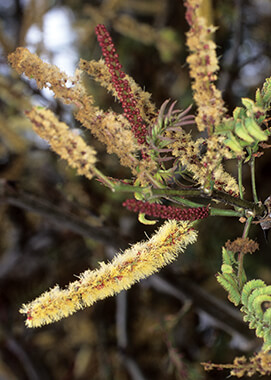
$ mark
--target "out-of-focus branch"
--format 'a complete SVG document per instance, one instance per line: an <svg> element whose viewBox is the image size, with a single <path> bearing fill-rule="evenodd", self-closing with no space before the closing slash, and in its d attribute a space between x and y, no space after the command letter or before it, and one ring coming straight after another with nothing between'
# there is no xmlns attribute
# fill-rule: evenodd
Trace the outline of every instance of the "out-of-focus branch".
<svg viewBox="0 0 271 380"><path fill-rule="evenodd" d="M117 331L116 331L118 346L121 350L126 350L127 348L128 341L127 328L127 292L122 292L117 295L116 300L116 327Z"/></svg>
<svg viewBox="0 0 271 380"><path fill-rule="evenodd" d="M154 275L144 281L149 283L152 287L160 292L167 294L181 301L181 303L189 302L193 302L194 306L199 312L203 312L209 316L210 321L216 326L227 332L234 338L239 337L238 343L242 346L241 349L249 349L254 348L255 341L254 336L242 319L241 313L232 306L214 296L205 290L190 279L185 276L178 276L178 279L171 271L170 276L170 280L168 280L159 275Z"/></svg>
<svg viewBox="0 0 271 380"><path fill-rule="evenodd" d="M133 358L126 354L121 354L124 366L125 366L132 379L133 380L146 380L145 376L143 374L140 369L138 365Z"/></svg>
<svg viewBox="0 0 271 380"><path fill-rule="evenodd" d="M85 236L107 245L111 246L118 249L127 245L123 238L120 237L113 229L103 226L93 226L88 222L85 221L80 217L70 212L68 212L46 200L22 190L14 183L0 178L0 203L6 203L29 211L38 214L47 218L59 228L62 229L68 229L83 236Z"/></svg>
<svg viewBox="0 0 271 380"><path fill-rule="evenodd" d="M6 345L7 350L15 356L22 366L29 380L37 380L40 378L36 368L35 367L32 360L30 358L22 346L15 339L11 337L7 337L5 347Z"/></svg>
<svg viewBox="0 0 271 380"><path fill-rule="evenodd" d="M117 341L119 349L119 353L122 363L133 380L146 380L138 364L134 358L128 354L127 350L128 346L127 321L127 292L123 291L117 295L116 300L116 329Z"/></svg>

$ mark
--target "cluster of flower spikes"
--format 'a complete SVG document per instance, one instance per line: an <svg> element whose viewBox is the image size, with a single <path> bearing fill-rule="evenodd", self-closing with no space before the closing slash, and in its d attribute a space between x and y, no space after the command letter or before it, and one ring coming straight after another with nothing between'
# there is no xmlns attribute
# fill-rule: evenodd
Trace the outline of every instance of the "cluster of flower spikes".
<svg viewBox="0 0 271 380"><path fill-rule="evenodd" d="M127 199L123 204L124 208L125 207L130 211L143 213L149 216L158 217L163 219L174 220L189 220L191 221L205 218L209 216L209 207L183 208L183 209L171 206L162 205L157 203L152 203L141 201L134 199Z"/></svg>
<svg viewBox="0 0 271 380"><path fill-rule="evenodd" d="M136 105L136 100L132 93L131 88L128 82L125 78L125 74L122 70L122 66L119 61L118 56L111 37L105 26L102 23L96 26L95 30L99 44L102 50L103 57L111 75L113 84L123 108L125 117L129 120L134 134L139 144L143 144L146 143L146 137L147 129L143 122L139 109Z"/></svg>

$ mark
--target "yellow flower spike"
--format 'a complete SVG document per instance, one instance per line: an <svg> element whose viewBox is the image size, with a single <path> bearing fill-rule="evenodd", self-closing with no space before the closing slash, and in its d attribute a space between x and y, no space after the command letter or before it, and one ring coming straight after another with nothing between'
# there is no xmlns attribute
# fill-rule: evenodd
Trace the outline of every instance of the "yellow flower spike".
<svg viewBox="0 0 271 380"><path fill-rule="evenodd" d="M194 230L190 222L167 221L159 229L148 241L138 243L121 253L117 254L110 263L100 263L100 268L93 270L87 270L79 276L79 280L71 283L64 289L60 289L58 285L43 294L30 303L22 305L20 312L27 315L26 323L27 327L37 327L55 322L70 315L79 310L91 305L97 301L118 293L122 290L127 289L140 280L149 276L176 259L179 253L183 251L187 245L195 242L197 237L197 231Z"/></svg>
<svg viewBox="0 0 271 380"><path fill-rule="evenodd" d="M27 117L29 118L33 126L34 131L42 138L48 141L51 147L59 156L67 161L70 166L76 169L79 175L84 175L90 180L93 176L93 169L96 162L96 152L92 147L88 146L82 138L71 130L69 128L65 123L59 121L56 117L50 110L39 107L35 107L30 112L26 112Z"/></svg>
<svg viewBox="0 0 271 380"><path fill-rule="evenodd" d="M198 113L195 120L199 131L207 130L209 136L211 135L219 124L226 111L220 90L216 87L215 82L217 78L217 72L219 68L218 61L215 50L216 46L215 42L211 40L212 36L216 29L213 25L207 25L205 17L201 17L202 13L206 16L205 6L210 4L205 0L186 0L184 4L186 7L186 19L190 27L187 33L187 45L190 51L187 62L189 64L190 76L193 80L192 87L194 93L193 97L198 107ZM210 15L209 10L206 14Z"/></svg>

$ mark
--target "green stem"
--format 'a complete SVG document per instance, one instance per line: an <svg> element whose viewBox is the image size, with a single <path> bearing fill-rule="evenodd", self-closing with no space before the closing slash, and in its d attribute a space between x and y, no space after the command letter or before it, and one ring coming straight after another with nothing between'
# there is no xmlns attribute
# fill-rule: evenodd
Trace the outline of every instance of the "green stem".
<svg viewBox="0 0 271 380"><path fill-rule="evenodd" d="M156 185L156 188L163 188L163 185L149 174L147 173L146 172L146 176L155 187Z"/></svg>
<svg viewBox="0 0 271 380"><path fill-rule="evenodd" d="M175 196L171 196L173 197L164 197L167 199L173 202L178 203L185 206L192 207L202 207L206 206L204 204L191 201L190 200Z"/></svg>
<svg viewBox="0 0 271 380"><path fill-rule="evenodd" d="M144 193L145 190L150 190L153 195L166 198L169 197L181 197L180 201L187 206L190 201L182 198L201 198L209 201L216 200L220 201L220 202L246 211L250 211L254 216L263 214L265 210L265 206L261 205L242 199L236 197L223 192L217 190L213 190L212 194L206 194L200 189L184 189L180 190L163 188L158 189L145 187L135 186L127 184L121 184L112 184L115 191L122 192L134 193L135 192ZM188 205L193 205L193 207L198 207L202 205L196 203L191 203Z"/></svg>
<svg viewBox="0 0 271 380"><path fill-rule="evenodd" d="M237 275L239 288L240 290L243 288L244 282L246 277L244 269L244 263L243 265L244 259L244 253L242 252L240 252L238 256L238 273ZM244 240L248 235L249 230L253 219L253 218L251 215L246 221L242 237Z"/></svg>
<svg viewBox="0 0 271 380"><path fill-rule="evenodd" d="M251 162L250 160L251 174L252 190L254 202L257 203L259 202L258 199L256 188L255 170L255 158L252 154Z"/></svg>
<svg viewBox="0 0 271 380"><path fill-rule="evenodd" d="M240 199L244 200L243 199L243 194L242 177L242 167L243 163L242 159L238 159L238 181L239 189Z"/></svg>
<svg viewBox="0 0 271 380"><path fill-rule="evenodd" d="M143 193L147 190L148 190L154 195L160 196L161 197L165 197L169 196L170 197L174 196L187 197L201 197L202 193L200 189L185 189L179 190L164 188L152 188L148 187L134 186L129 184L117 183L118 184L113 184L114 186L114 190L117 192L125 192L132 193L136 192Z"/></svg>
<svg viewBox="0 0 271 380"><path fill-rule="evenodd" d="M244 214L242 212L226 209L220 209L211 207L210 212L210 216L223 216L236 217L240 217Z"/></svg>
<svg viewBox="0 0 271 380"><path fill-rule="evenodd" d="M237 272L238 286L240 291L242 290L244 282L243 280L245 276L244 267L244 253L242 252L240 252L238 256L238 274Z"/></svg>
<svg viewBox="0 0 271 380"><path fill-rule="evenodd" d="M246 222L242 236L242 238L246 238L248 235L249 230L253 219L252 215L251 217L248 218Z"/></svg>
<svg viewBox="0 0 271 380"><path fill-rule="evenodd" d="M115 190L115 185L113 181L112 181L99 170L94 166L91 169L93 174L98 178L99 178L101 182L109 187L113 192L117 190Z"/></svg>

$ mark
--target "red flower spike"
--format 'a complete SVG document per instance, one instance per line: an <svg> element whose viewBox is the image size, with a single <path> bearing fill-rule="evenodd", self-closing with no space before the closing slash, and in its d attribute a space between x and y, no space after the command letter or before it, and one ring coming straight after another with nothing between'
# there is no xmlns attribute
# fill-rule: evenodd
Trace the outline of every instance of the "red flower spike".
<svg viewBox="0 0 271 380"><path fill-rule="evenodd" d="M187 208L183 209L171 206L167 206L156 203L152 203L140 201L133 199L129 199L123 202L123 206L130 210L130 211L143 213L149 216L158 217L163 219L176 220L189 220L191 221L208 217L210 212L209 207Z"/></svg>
<svg viewBox="0 0 271 380"><path fill-rule="evenodd" d="M96 26L95 30L100 47L101 47L105 62L108 68L112 78L112 82L120 100L123 108L125 117L129 120L130 123L135 136L139 144L143 144L146 143L146 134L147 130L140 115L140 111L136 106L136 100L133 95L131 89L127 80L124 80L125 74L122 70L122 66L120 63L111 37L105 26L101 24Z"/></svg>

